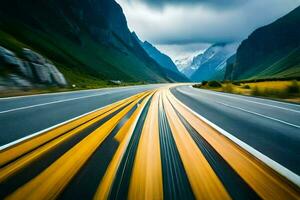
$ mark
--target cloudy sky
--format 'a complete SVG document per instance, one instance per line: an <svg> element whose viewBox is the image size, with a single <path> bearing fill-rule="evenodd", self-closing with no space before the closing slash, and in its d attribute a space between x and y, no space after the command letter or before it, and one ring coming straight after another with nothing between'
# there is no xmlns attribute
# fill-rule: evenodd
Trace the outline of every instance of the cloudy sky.
<svg viewBox="0 0 300 200"><path fill-rule="evenodd" d="M128 22L129 28L137 33L141 40L147 40L166 53L174 60L197 54L203 51L211 44L219 42L239 42L245 38L258 27L268 24L300 5L300 0L116 0L122 7Z"/></svg>

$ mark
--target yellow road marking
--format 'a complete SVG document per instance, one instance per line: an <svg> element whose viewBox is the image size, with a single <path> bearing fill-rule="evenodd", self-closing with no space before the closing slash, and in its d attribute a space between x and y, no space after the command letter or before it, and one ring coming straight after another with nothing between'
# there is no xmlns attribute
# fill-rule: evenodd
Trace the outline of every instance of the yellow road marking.
<svg viewBox="0 0 300 200"><path fill-rule="evenodd" d="M134 99L128 99L128 101L118 105L107 112L83 124L63 135L47 143L23 156L15 161L0 169L0 183L7 179L9 177L14 174L21 169L28 165L35 160L36 160L41 156L52 149L80 132L91 125L113 113L119 109L133 101L136 97L132 98Z"/></svg>
<svg viewBox="0 0 300 200"><path fill-rule="evenodd" d="M83 117L70 122L70 123L63 125L51 130L44 133L28 140L26 140L7 149L0 151L0 166L2 166L7 163L34 149L47 142L48 141L61 135L90 120L114 108L115 107L123 104L138 97L138 96L142 94L138 94L129 98L122 100L111 105L100 110Z"/></svg>
<svg viewBox="0 0 300 200"><path fill-rule="evenodd" d="M159 94L156 92L153 97L150 105L149 109L142 131L135 159L129 188L128 199L163 199L162 172L161 164L160 145L159 137L158 120L158 102Z"/></svg>
<svg viewBox="0 0 300 200"><path fill-rule="evenodd" d="M95 200L97 200L108 199L118 168L126 151L127 148L133 133L139 117L143 110L146 104L149 100L152 95L152 94L143 100L143 101L124 125L119 131L116 135L115 138L120 144L102 179L100 184L95 194L94 199Z"/></svg>
<svg viewBox="0 0 300 200"><path fill-rule="evenodd" d="M178 111L189 123L227 162L245 181L261 198L266 199L299 199L300 195L299 188L292 185L277 173L273 170L255 158L247 152L235 144L227 138L208 125L181 105L175 97L168 91L168 97L173 105Z"/></svg>
<svg viewBox="0 0 300 200"><path fill-rule="evenodd" d="M37 176L8 196L7 199L55 199L80 169L88 159L109 134L113 129L128 112L137 104L139 100L148 95L149 94L144 94L143 96L133 102L90 134L78 143L41 173Z"/></svg>
<svg viewBox="0 0 300 200"><path fill-rule="evenodd" d="M178 150L186 172L194 194L197 199L220 199L224 200L227 199L231 199L229 195L221 182L198 147L180 120L175 111L166 97L164 92L163 99L164 107L166 112L167 118Z"/></svg>

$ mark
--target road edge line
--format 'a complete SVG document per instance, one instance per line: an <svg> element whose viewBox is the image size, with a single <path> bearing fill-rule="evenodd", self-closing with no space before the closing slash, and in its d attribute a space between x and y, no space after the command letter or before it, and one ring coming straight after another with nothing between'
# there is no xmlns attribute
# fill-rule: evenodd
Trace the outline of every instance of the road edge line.
<svg viewBox="0 0 300 200"><path fill-rule="evenodd" d="M219 132L227 138L243 149L268 166L281 175L297 186L300 187L300 179L299 175L298 175L265 155L260 152L244 142L240 140L228 132L218 126L193 110L187 106L179 100L172 94L175 98L179 104L180 104L190 111L193 114L199 118L213 128Z"/></svg>
<svg viewBox="0 0 300 200"><path fill-rule="evenodd" d="M66 124L73 121L90 114L94 112L96 112L102 109L106 108L112 104L117 102L120 101L125 100L131 97L130 95L130 97L113 102L105 106L103 106L99 108L93 110L83 114L70 119L54 125L36 132L27 136L23 137L11 142L4 145L0 146L0 152L12 146L29 139L39 135L43 133L51 130L58 127Z"/></svg>

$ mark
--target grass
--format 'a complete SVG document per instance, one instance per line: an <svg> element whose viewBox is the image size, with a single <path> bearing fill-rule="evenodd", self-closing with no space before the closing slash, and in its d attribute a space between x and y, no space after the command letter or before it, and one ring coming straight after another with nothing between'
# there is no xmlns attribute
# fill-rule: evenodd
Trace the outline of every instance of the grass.
<svg viewBox="0 0 300 200"><path fill-rule="evenodd" d="M228 82L228 81L220 83L220 87L213 87L209 86L210 82L203 84L205 85L199 84L194 85L195 88L207 89L222 92L237 94L246 95L250 96L265 97L273 99L282 100L296 103L300 103L300 81L294 80L289 81L272 81L250 82L251 83L243 82Z"/></svg>
<svg viewBox="0 0 300 200"><path fill-rule="evenodd" d="M22 24L14 24L5 28L0 24L0 45L16 53L18 57L23 58L22 48L29 48L41 54L52 61L55 65L64 75L67 80L69 86L64 88L52 87L40 87L33 89L25 90L21 88L1 90L0 97L36 94L52 92L71 91L76 90L123 86L132 85L140 85L146 83L139 80L152 80L150 82L167 82L156 74L134 55L130 52L124 53L112 48L109 48L93 41L87 35L83 34L82 39L85 43L84 47L77 44L50 30L46 33L34 30L29 27ZM0 70L0 76L5 77L11 71ZM122 84L113 84L110 80L121 80ZM76 85L75 89L71 85ZM20 29L23 31L18 31Z"/></svg>
<svg viewBox="0 0 300 200"><path fill-rule="evenodd" d="M38 30L21 23L13 21L9 23L10 22L0 23L0 45L14 52L20 57L22 58L22 48L29 48L39 53L54 62L60 70L63 68L64 74L69 82L76 82L77 85L85 85L89 82L94 82L88 87L95 87L95 82L99 83L102 85L110 80L120 80L124 82L137 82L142 81L153 82L167 82L167 80L160 72L154 71L157 69L153 69L153 63L147 63L133 53L131 49L127 49L120 44L117 46L124 49L121 50L116 47L105 45L92 39L89 34L83 31L80 36L82 44L73 41L45 25L45 31ZM86 80L87 77L93 77L91 81ZM85 78L84 84L80 81ZM66 73L72 73L69 75Z"/></svg>

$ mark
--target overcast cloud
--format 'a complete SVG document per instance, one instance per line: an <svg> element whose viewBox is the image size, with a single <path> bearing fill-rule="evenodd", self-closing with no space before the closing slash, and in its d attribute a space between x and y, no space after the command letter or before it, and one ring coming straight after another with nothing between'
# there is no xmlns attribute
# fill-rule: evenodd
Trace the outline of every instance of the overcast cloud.
<svg viewBox="0 0 300 200"><path fill-rule="evenodd" d="M127 0L127 2L134 3L138 2L142 2L146 4L155 8L164 8L165 6L172 5L180 5L178 6L186 5L191 4L189 5L201 4L214 7L215 8L223 8L221 9L232 7L242 4L250 0Z"/></svg>
<svg viewBox="0 0 300 200"><path fill-rule="evenodd" d="M117 0L122 7L126 16L128 23L130 29L136 32L139 37L143 40L147 40L171 56L173 60L178 58L196 54L196 53L204 50L210 44L221 42L237 42L243 40L253 31L259 27L270 23L300 5L300 0L180 0Z"/></svg>

